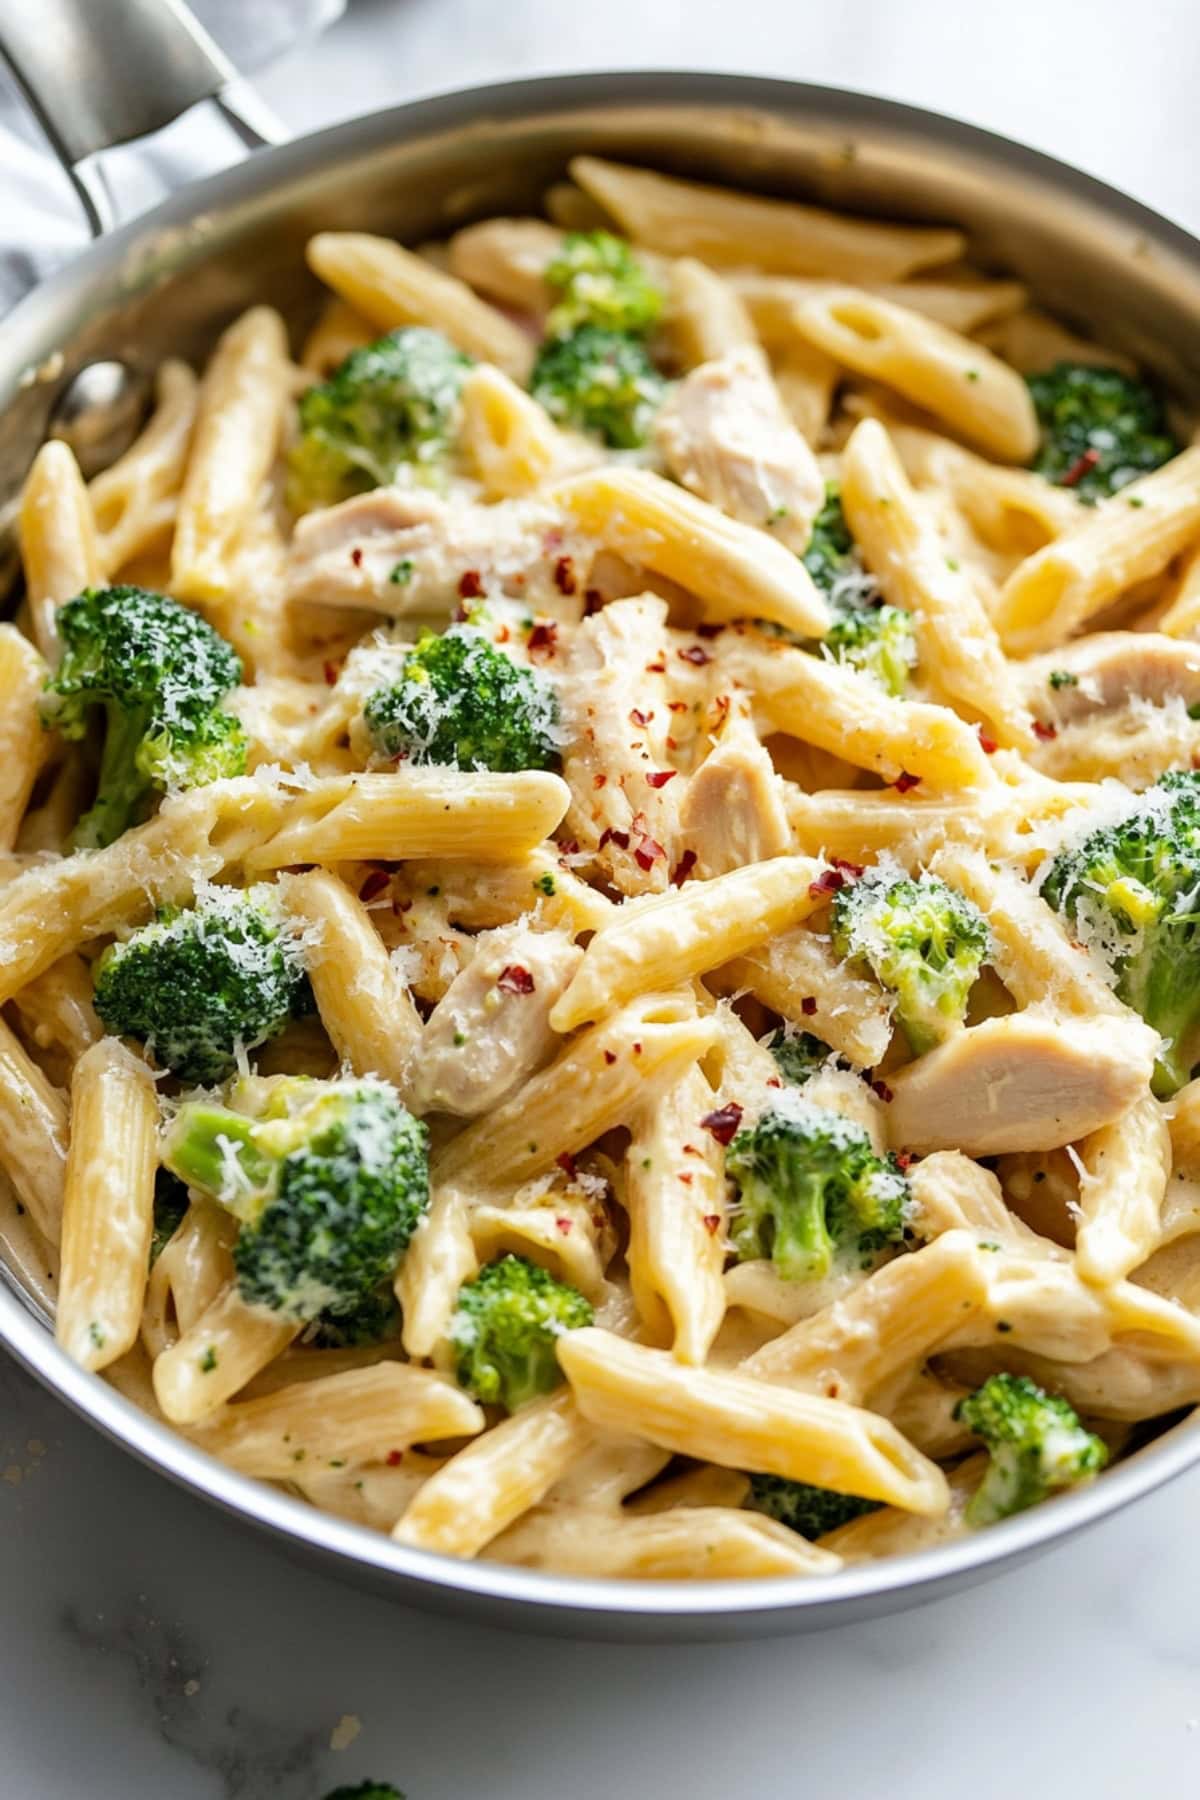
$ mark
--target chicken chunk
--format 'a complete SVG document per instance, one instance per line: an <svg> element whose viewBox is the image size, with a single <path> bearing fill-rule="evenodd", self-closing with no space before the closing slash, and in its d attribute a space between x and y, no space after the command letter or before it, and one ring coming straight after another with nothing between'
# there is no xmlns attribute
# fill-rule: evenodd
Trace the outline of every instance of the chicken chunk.
<svg viewBox="0 0 1200 1800"><path fill-rule="evenodd" d="M1070 1144L1118 1118L1147 1087L1153 1066L1157 1035L1132 1023L1116 1028L1111 1018L1068 1021L1023 1011L958 1032L942 1045L886 1079L892 1098L886 1109L889 1139L893 1147L921 1153L956 1148L976 1157L1018 1151L1047 1150Z"/></svg>
<svg viewBox="0 0 1200 1800"><path fill-rule="evenodd" d="M783 784L748 718L731 716L720 742L690 779L680 807L679 824L682 846L695 854L694 874L703 879L784 853L792 843L783 797Z"/></svg>
<svg viewBox="0 0 1200 1800"><path fill-rule="evenodd" d="M731 517L749 525L770 529L774 537L799 554L805 549L824 496L824 482L812 451L788 417L760 349L746 346L698 367L678 384L658 415L655 438L670 470L681 483Z"/></svg>
<svg viewBox="0 0 1200 1800"><path fill-rule="evenodd" d="M519 921L487 933L468 966L455 978L425 1025L415 1059L412 1101L417 1112L437 1110L472 1118L499 1104L518 1083L548 1060L559 1042L548 1024L548 1013L573 976L583 954L563 931L538 931Z"/></svg>

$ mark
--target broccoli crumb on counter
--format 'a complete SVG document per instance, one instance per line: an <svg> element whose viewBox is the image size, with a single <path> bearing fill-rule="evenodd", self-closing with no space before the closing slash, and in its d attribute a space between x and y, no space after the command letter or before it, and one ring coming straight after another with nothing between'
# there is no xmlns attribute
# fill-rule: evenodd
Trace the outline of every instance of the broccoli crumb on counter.
<svg viewBox="0 0 1200 1800"><path fill-rule="evenodd" d="M399 679L370 693L362 716L376 753L417 763L506 773L532 769L555 769L559 766L557 697L550 683L534 670L519 665L494 646L485 633L469 625L454 625L440 635L427 631L404 659Z"/></svg>
<svg viewBox="0 0 1200 1800"><path fill-rule="evenodd" d="M462 379L473 361L436 330L416 326L398 329L350 353L327 382L310 388L299 401L299 437L289 453L288 504L297 514L329 505L394 480L405 466L426 479L441 478L457 433Z"/></svg>
<svg viewBox="0 0 1200 1800"><path fill-rule="evenodd" d="M726 1172L738 1190L729 1233L738 1260L769 1258L783 1279L821 1280L840 1262L869 1266L880 1252L902 1242L911 1196L907 1180L894 1159L876 1154L864 1129L839 1113L814 1105L794 1092L781 1095L754 1125L737 1133L726 1154Z"/></svg>
<svg viewBox="0 0 1200 1800"><path fill-rule="evenodd" d="M1159 1098L1168 1098L1188 1080L1200 1052L1200 772L1175 770L1135 800L1124 818L1091 832L1079 844L1060 853L1050 865L1041 888L1042 896L1064 917L1073 936L1093 952L1108 971L1117 995L1164 1038L1152 1083Z"/></svg>
<svg viewBox="0 0 1200 1800"><path fill-rule="evenodd" d="M896 1017L917 1056L941 1042L964 1018L970 994L989 951L990 937L986 920L972 902L930 873L913 878L874 867L835 894L831 915L831 934L835 952L844 959L866 966L896 1001Z"/></svg>
<svg viewBox="0 0 1200 1800"><path fill-rule="evenodd" d="M551 1391L563 1379L554 1347L560 1334L593 1324L593 1307L577 1289L552 1277L544 1268L512 1254L486 1266L461 1288L447 1334L456 1354L456 1374L460 1386L480 1402L501 1405L510 1413L538 1395Z"/></svg>
<svg viewBox="0 0 1200 1800"><path fill-rule="evenodd" d="M103 708L105 730L94 804L75 826L73 848L103 848L144 817L154 794L206 784L244 772L247 748L241 724L220 705L242 679L242 663L233 648L199 615L163 595L134 586L88 589L58 609L55 622L64 651L58 668L48 680L42 706L43 725L74 741L85 737L93 709Z"/></svg>
<svg viewBox="0 0 1200 1800"><path fill-rule="evenodd" d="M984 1526L1027 1509L1054 1493L1085 1481L1105 1467L1109 1454L1103 1441L1085 1429L1068 1401L1046 1393L1029 1378L1000 1372L988 1378L977 1391L959 1401L954 1415L984 1442L990 1455L987 1471L967 1507L966 1520L973 1527Z"/></svg>
<svg viewBox="0 0 1200 1800"><path fill-rule="evenodd" d="M188 1186L210 1196L242 1222L233 1255L238 1288L243 1300L301 1324L327 1313L333 1321L357 1312L393 1275L429 1203L427 1130L406 1111L389 1085L372 1080L278 1077L234 1082L225 1105L203 1097L183 1103L163 1137L163 1162Z"/></svg>
<svg viewBox="0 0 1200 1800"><path fill-rule="evenodd" d="M745 1503L747 1508L764 1514L789 1527L805 1538L815 1540L868 1513L878 1510L881 1503L786 1478L753 1473L750 1477L750 1490Z"/></svg>
<svg viewBox="0 0 1200 1800"><path fill-rule="evenodd" d="M273 888L264 884L247 890L209 889L191 909L162 909L156 920L109 948L96 965L94 999L97 1012L109 1033L138 1040L147 1047L158 1064L190 1083L207 1084L225 1080L236 1068L239 1052L255 1048L277 1034L293 1015L305 1009L309 993L297 938L291 934Z"/></svg>
<svg viewBox="0 0 1200 1800"><path fill-rule="evenodd" d="M1043 437L1033 468L1055 484L1072 489L1082 502L1092 505L1175 456L1180 448L1168 430L1163 404L1148 384L1110 368L1062 360L1046 371L1027 378Z"/></svg>

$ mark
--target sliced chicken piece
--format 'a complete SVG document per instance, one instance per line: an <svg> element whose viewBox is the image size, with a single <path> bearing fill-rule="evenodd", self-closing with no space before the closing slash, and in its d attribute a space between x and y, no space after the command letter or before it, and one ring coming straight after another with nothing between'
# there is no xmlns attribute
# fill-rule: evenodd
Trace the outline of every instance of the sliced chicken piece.
<svg viewBox="0 0 1200 1800"><path fill-rule="evenodd" d="M1200 725L1189 713L1200 700L1200 646L1159 633L1118 630L1098 633L1015 665L1037 722L1038 741L1028 757L1041 771L1058 779L1101 779L1111 775L1139 788L1153 781L1168 767L1189 765L1200 746Z"/></svg>
<svg viewBox="0 0 1200 1800"><path fill-rule="evenodd" d="M456 977L426 1023L416 1054L412 1096L417 1112L437 1110L473 1118L501 1102L520 1081L547 1062L560 1041L548 1025L548 1013L572 977L584 954L563 931L540 932L519 921L484 934L468 967Z"/></svg>
<svg viewBox="0 0 1200 1800"><path fill-rule="evenodd" d="M400 487L381 488L303 518L297 523L290 550L287 587L288 600L369 609L395 617L450 612L460 599L500 594L561 613L564 590L580 591L595 548L579 533L566 530L559 510L534 500L510 500L487 506L469 503L450 505L432 495Z"/></svg>
<svg viewBox="0 0 1200 1800"><path fill-rule="evenodd" d="M658 415L655 438L671 472L680 482L736 520L771 531L773 537L799 554L807 547L813 522L824 499L824 481L813 453L787 415L761 349L747 346L698 367L678 384Z"/></svg>
<svg viewBox="0 0 1200 1800"><path fill-rule="evenodd" d="M688 782L678 813L682 847L695 855L693 874L707 878L784 853L792 843L784 800L783 784L748 718L731 716L719 743Z"/></svg>
<svg viewBox="0 0 1200 1800"><path fill-rule="evenodd" d="M1145 1028L1114 1029L1113 1019L1062 1020L1023 1011L961 1031L942 1045L886 1079L893 1098L886 1109L889 1139L894 1148L920 1152L957 1148L974 1157L1026 1150L1046 1150L1072 1143L1118 1118L1143 1092L1152 1072L1157 1036Z"/></svg>

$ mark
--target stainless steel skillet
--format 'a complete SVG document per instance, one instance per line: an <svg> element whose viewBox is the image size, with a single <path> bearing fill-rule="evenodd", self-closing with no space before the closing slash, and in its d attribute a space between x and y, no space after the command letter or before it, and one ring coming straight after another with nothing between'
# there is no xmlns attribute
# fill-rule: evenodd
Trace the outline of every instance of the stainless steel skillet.
<svg viewBox="0 0 1200 1800"><path fill-rule="evenodd" d="M1044 302L1147 363L1186 400L1200 402L1200 244L1132 200L1035 152L953 121L865 96L752 78L653 73L554 78L454 94L387 111L257 154L115 231L97 158L108 147L156 128L189 106L213 97L246 148L272 138L273 124L172 0L0 0L0 47L18 70L79 190L98 242L0 322L0 509L11 500L47 430L65 430L93 468L115 455L137 421L151 371L167 353L201 357L231 316L254 299L269 299L300 326L317 301L302 260L304 238L331 223L419 239L492 211L530 209L572 154L585 149L769 193L790 194L870 214L965 225L978 258L1019 274ZM986 1576L1115 1511L1200 1460L1200 1424L1181 1422L1086 1490L940 1551L849 1571L822 1582L660 1584L592 1581L454 1561L405 1549L225 1470L61 1355L37 1310L15 1284L0 1286L0 1342L55 1393L153 1468L268 1536L292 1555L392 1597L509 1625L569 1635L686 1640L814 1629L915 1604Z"/></svg>

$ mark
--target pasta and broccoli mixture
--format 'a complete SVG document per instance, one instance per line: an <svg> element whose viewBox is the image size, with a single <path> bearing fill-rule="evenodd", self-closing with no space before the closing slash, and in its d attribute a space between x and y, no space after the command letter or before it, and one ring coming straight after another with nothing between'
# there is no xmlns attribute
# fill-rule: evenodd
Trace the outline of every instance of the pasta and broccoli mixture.
<svg viewBox="0 0 1200 1800"><path fill-rule="evenodd" d="M169 361L139 441L88 487L62 442L40 450L20 507L26 598L0 634L0 1154L3 1245L71 1355L229 1465L415 1548L553 1570L661 1578L813 1575L975 1532L1092 1478L1168 1414L1200 1401L1200 864L1200 446L1139 371L1036 310L1021 284L973 269L960 231L867 222L580 156L537 218L491 218L417 250L362 233L322 232L307 253L330 297L297 358L279 314L259 305L230 324L202 375Z"/></svg>

